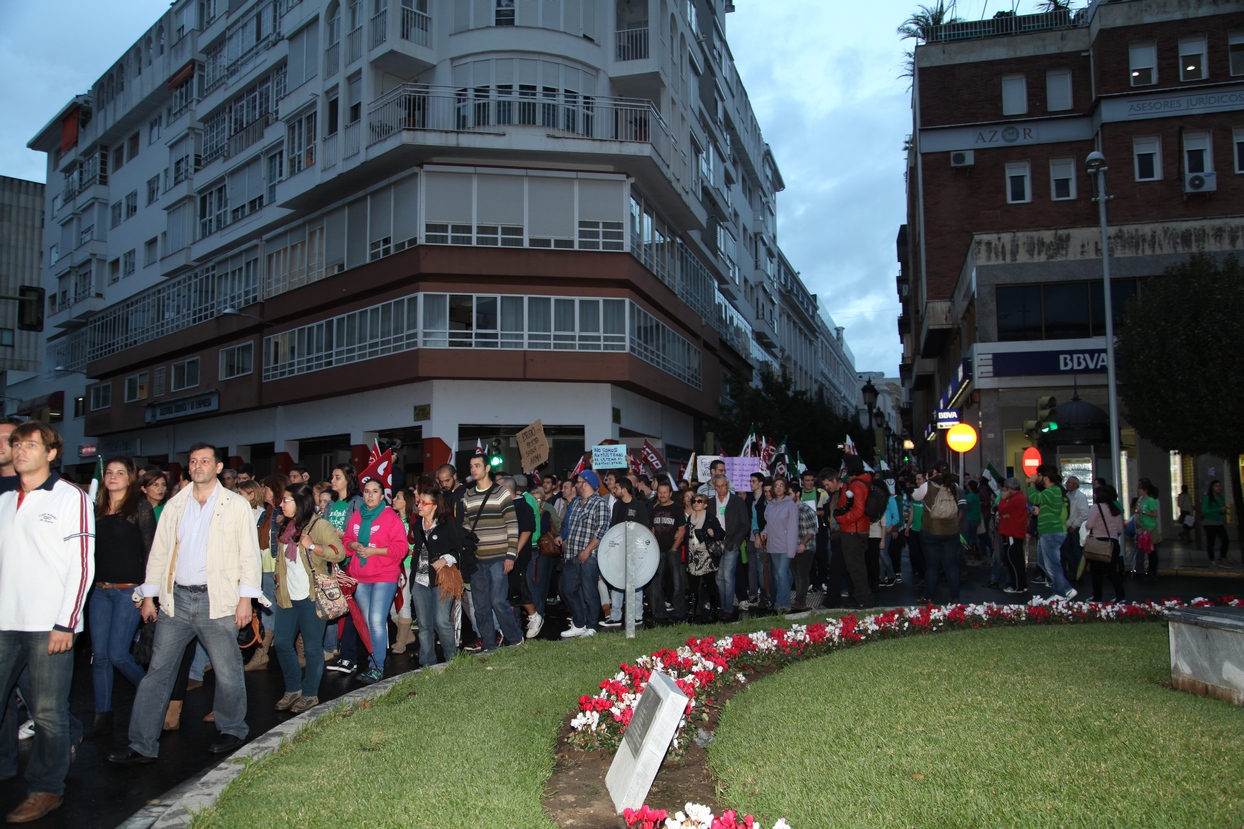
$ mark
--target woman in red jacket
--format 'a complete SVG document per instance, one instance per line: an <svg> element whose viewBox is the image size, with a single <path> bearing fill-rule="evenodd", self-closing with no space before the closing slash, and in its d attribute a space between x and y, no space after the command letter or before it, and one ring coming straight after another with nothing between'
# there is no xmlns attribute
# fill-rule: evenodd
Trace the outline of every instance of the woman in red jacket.
<svg viewBox="0 0 1244 829"><path fill-rule="evenodd" d="M363 507L352 515L347 523L343 538L347 551L351 556L346 573L359 581L354 596L367 621L372 646L370 668L359 676L360 681L370 685L383 677L388 640L388 610L396 594L401 564L408 551L406 532L400 516L386 504L381 483L373 478L365 483L363 489Z"/></svg>
<svg viewBox="0 0 1244 829"><path fill-rule="evenodd" d="M1027 534L1029 513L1026 494L1022 489L1019 480L1011 476L1006 482L1006 490L997 505L997 513L999 518L998 531L1005 549L1005 560L1012 577L1012 583L1003 589L1005 593L1019 594L1027 592L1024 541Z"/></svg>

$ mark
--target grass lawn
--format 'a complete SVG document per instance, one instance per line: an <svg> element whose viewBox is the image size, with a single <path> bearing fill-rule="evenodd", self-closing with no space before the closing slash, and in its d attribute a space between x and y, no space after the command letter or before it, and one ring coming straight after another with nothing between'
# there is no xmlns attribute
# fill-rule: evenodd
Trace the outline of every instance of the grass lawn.
<svg viewBox="0 0 1244 829"><path fill-rule="evenodd" d="M1166 624L1103 624L953 632L879 642L788 667L735 696L724 713L709 761L725 789L723 801L771 822L784 815L795 829L889 827L1237 827L1244 823L1244 779L1239 758L1244 739L1244 712L1226 703L1176 692L1163 685L1170 673Z"/></svg>

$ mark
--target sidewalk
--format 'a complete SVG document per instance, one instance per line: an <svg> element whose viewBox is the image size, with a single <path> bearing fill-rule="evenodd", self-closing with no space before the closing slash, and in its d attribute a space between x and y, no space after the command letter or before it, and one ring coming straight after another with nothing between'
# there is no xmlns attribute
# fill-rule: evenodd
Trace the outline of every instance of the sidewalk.
<svg viewBox="0 0 1244 829"><path fill-rule="evenodd" d="M1227 579L1237 579L1244 578L1244 567L1241 563L1241 556L1237 544L1229 544L1225 569L1219 568L1211 564L1208 556L1203 547L1198 547L1191 542L1179 541L1177 534L1173 537L1165 537L1159 547L1159 572L1164 575L1200 576Z"/></svg>

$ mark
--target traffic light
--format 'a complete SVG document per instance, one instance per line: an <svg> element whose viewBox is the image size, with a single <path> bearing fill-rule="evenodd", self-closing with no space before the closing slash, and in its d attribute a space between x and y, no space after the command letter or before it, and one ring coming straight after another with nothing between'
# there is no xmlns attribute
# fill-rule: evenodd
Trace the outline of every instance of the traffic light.
<svg viewBox="0 0 1244 829"><path fill-rule="evenodd" d="M1037 412L1041 433L1048 433L1058 430L1056 405L1057 407L1057 399L1053 396L1044 396L1038 398L1037 407Z"/></svg>
<svg viewBox="0 0 1244 829"><path fill-rule="evenodd" d="M46 292L43 287L23 285L19 287L19 314L18 329L23 331L42 332L44 325L44 313L46 298Z"/></svg>
<svg viewBox="0 0 1244 829"><path fill-rule="evenodd" d="M487 454L489 466L494 469L498 469L502 467L504 462L502 441L498 438L492 440L489 445Z"/></svg>
<svg viewBox="0 0 1244 829"><path fill-rule="evenodd" d="M1040 434L1039 421L1033 420L1026 420L1023 425L1023 430L1025 435L1029 441L1035 444L1039 440Z"/></svg>

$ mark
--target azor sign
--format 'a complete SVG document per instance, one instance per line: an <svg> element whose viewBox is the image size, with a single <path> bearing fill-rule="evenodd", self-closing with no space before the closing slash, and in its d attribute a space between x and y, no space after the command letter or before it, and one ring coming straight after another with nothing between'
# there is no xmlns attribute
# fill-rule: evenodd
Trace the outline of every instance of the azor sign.
<svg viewBox="0 0 1244 829"><path fill-rule="evenodd" d="M1036 474L1037 468L1042 464L1042 457L1038 449L1034 447L1030 447L1024 450L1022 457L1022 467L1026 475L1030 477Z"/></svg>
<svg viewBox="0 0 1244 829"><path fill-rule="evenodd" d="M977 445L977 431L968 423L959 423L947 430L947 445L951 450L961 454L968 452Z"/></svg>

